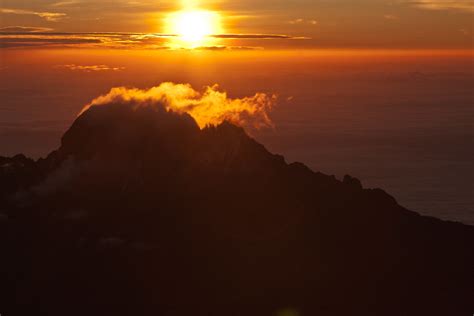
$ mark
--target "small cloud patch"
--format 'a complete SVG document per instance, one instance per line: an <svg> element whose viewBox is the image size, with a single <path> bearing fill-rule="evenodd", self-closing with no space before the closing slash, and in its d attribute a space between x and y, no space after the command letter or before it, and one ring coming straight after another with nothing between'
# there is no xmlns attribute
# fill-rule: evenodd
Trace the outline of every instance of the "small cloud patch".
<svg viewBox="0 0 474 316"><path fill-rule="evenodd" d="M314 25L318 25L318 21L313 19L307 19L299 18L297 19L291 20L287 23L294 25L301 25L305 24Z"/></svg>
<svg viewBox="0 0 474 316"><path fill-rule="evenodd" d="M64 65L59 65L55 66L55 68L60 69L64 69L74 71L78 71L90 73L94 72L113 71L121 71L125 69L125 67L113 67L106 65L81 65L71 64L68 64Z"/></svg>

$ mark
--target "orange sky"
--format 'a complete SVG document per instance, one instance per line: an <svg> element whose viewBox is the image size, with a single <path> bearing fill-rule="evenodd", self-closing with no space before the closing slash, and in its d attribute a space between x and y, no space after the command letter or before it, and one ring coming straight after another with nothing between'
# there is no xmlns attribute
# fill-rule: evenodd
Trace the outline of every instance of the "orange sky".
<svg viewBox="0 0 474 316"><path fill-rule="evenodd" d="M371 48L410 49L416 48L473 49L473 27L474 3L468 0L422 0L418 1L398 0L360 0L356 1L336 0L295 0L291 1L277 0L273 1L253 0L228 1L222 0L209 1L105 0L22 0L2 0L0 7L0 48L34 46L103 46L117 48L157 48L168 47L169 38L132 36L117 33L161 33L167 31L163 21L169 13L182 9L196 8L217 11L222 17L223 35L231 38L215 40L210 46L237 48ZM110 32L115 33L98 37L95 32ZM69 34L49 34L52 32L66 32ZM240 34L238 38L230 35Z"/></svg>

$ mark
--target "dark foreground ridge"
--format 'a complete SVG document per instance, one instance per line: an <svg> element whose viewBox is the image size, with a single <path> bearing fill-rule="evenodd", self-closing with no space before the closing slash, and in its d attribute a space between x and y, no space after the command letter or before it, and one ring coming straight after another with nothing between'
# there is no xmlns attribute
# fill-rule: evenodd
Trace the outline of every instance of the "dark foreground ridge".
<svg viewBox="0 0 474 316"><path fill-rule="evenodd" d="M421 216L402 207L384 191L363 189L359 181L348 176L341 182L332 177L316 173L299 163L287 164L281 156L273 155L239 128L228 123L200 130L191 117L149 108L132 109L126 106L92 107L80 117L63 137L61 147L45 159L34 161L20 155L12 158L0 158L0 244L1 248L0 313L4 316L24 315L47 316L105 315L210 316L417 315L471 315L474 311L474 227Z"/></svg>

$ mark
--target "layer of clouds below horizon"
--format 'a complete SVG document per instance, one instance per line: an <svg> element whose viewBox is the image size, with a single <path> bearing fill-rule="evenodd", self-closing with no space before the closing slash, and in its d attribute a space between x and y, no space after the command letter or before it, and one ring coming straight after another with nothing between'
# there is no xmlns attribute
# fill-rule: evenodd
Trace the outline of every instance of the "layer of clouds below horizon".
<svg viewBox="0 0 474 316"><path fill-rule="evenodd" d="M400 0L361 0L356 3L339 0L327 1L322 0L268 1L258 0L218 1L201 1L202 8L222 11L225 28L229 34L283 34L289 37L303 37L316 39L302 43L273 43L268 46L294 46L345 47L430 47L471 48L473 39L472 19L474 12L474 3L469 0L422 0L418 1ZM30 0L18 2L17 0L3 0L0 9L0 28L45 28L60 32L86 33L99 32L115 32L158 33L162 30L161 20L165 14L180 9L180 1L158 1L146 0L139 1L113 0L76 0L62 1L46 0L41 2ZM235 46L265 46L269 44L246 45L242 42Z"/></svg>

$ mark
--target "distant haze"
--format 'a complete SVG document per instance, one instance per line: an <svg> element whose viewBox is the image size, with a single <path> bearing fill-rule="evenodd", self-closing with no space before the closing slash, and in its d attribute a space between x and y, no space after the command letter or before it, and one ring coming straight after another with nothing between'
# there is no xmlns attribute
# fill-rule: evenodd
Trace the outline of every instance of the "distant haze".
<svg viewBox="0 0 474 316"><path fill-rule="evenodd" d="M252 96L259 92L278 95L277 105L270 115L276 127L249 131L272 152L284 154L290 161L301 161L316 171L336 175L340 178L347 173L360 178L366 187L381 187L396 197L403 206L434 216L474 224L473 176L472 160L474 156L473 59L472 54L455 52L364 52L358 51L334 52L330 51L184 52L48 50L0 51L0 155L13 155L21 152L34 157L44 156L59 145L60 137L83 107L95 98L118 86L150 88L164 81L192 84L198 90L205 86L217 84L233 98Z"/></svg>

